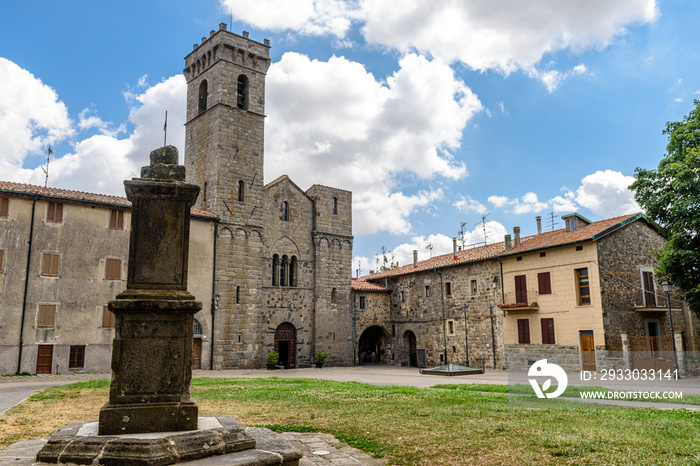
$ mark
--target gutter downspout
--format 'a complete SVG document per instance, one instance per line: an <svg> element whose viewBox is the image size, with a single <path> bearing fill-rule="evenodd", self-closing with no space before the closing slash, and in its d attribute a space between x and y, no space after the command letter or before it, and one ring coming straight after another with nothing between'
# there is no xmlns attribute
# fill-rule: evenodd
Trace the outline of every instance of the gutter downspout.
<svg viewBox="0 0 700 466"><path fill-rule="evenodd" d="M440 281L441 301L443 321L443 342L445 365L449 364L448 363L447 348L446 339L446 329L445 310L444 305L443 284L443 280L442 273L438 272L437 268L434 268L434 272L440 276Z"/></svg>
<svg viewBox="0 0 700 466"><path fill-rule="evenodd" d="M217 218L215 225L213 244L213 258L212 281L211 311L211 332L210 355L210 370L213 370L214 363L213 361L214 357L215 337L215 313L217 304L216 303L216 264L217 248L218 228L220 220Z"/></svg>
<svg viewBox="0 0 700 466"><path fill-rule="evenodd" d="M35 208L37 199L36 195L33 199L28 246L27 261L25 277L25 283L23 300L19 344L19 348L17 368L16 374L19 375L21 371L21 367L23 346L23 336L25 320L28 291L28 284L31 260L32 247L33 243L33 232L35 213Z"/></svg>
<svg viewBox="0 0 700 466"><path fill-rule="evenodd" d="M356 310L356 298L357 298L354 292L352 297L353 317L353 366L355 366L357 361L359 366L359 362L357 359L357 330L356 325L357 321Z"/></svg>

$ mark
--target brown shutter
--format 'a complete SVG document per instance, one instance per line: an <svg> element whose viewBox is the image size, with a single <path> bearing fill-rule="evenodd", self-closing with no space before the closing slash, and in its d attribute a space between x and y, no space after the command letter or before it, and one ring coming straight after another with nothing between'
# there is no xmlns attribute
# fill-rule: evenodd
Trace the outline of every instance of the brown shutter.
<svg viewBox="0 0 700 466"><path fill-rule="evenodd" d="M121 259L106 259L105 272L105 280L121 280Z"/></svg>
<svg viewBox="0 0 700 466"><path fill-rule="evenodd" d="M57 254L44 253L43 256L42 270L41 275L46 276L57 277L59 274L60 256Z"/></svg>
<svg viewBox="0 0 700 466"><path fill-rule="evenodd" d="M115 327L115 317L114 313L109 310L107 305L103 306L103 319L102 326L105 327Z"/></svg>
<svg viewBox="0 0 700 466"><path fill-rule="evenodd" d="M515 276L516 300L516 303L528 303L527 295L526 280L526 275Z"/></svg>
<svg viewBox="0 0 700 466"><path fill-rule="evenodd" d="M54 220L55 210L55 203L50 202L48 203L47 216L47 221L51 221L52 222L56 220Z"/></svg>
<svg viewBox="0 0 700 466"><path fill-rule="evenodd" d="M554 331L553 318L541 318L542 344L555 344L554 337Z"/></svg>
<svg viewBox="0 0 700 466"><path fill-rule="evenodd" d="M60 255L56 254L52 254L51 257L51 276L59 276Z"/></svg>
<svg viewBox="0 0 700 466"><path fill-rule="evenodd" d="M9 199L7 198L0 198L0 217L6 218L9 217Z"/></svg>
<svg viewBox="0 0 700 466"><path fill-rule="evenodd" d="M55 213L55 222L60 223L62 222L62 218L63 204L58 203L56 204Z"/></svg>
<svg viewBox="0 0 700 466"><path fill-rule="evenodd" d="M518 342L521 344L530 344L529 323L528 319L517 319L518 329Z"/></svg>
<svg viewBox="0 0 700 466"><path fill-rule="evenodd" d="M644 271L642 273L643 277L644 297L644 302L647 307L656 307L656 297L654 291L653 272Z"/></svg>
<svg viewBox="0 0 700 466"><path fill-rule="evenodd" d="M56 311L56 305L52 304L39 304L39 313L37 319L37 327L55 327Z"/></svg>
<svg viewBox="0 0 700 466"><path fill-rule="evenodd" d="M122 211L117 211L117 229L122 230L124 227L124 212Z"/></svg>
<svg viewBox="0 0 700 466"><path fill-rule="evenodd" d="M5 251L4 250L0 250L0 273L2 273L4 269L4 255Z"/></svg>
<svg viewBox="0 0 700 466"><path fill-rule="evenodd" d="M538 273L538 290L539 294L551 294L551 278L549 272L545 272L543 273Z"/></svg>

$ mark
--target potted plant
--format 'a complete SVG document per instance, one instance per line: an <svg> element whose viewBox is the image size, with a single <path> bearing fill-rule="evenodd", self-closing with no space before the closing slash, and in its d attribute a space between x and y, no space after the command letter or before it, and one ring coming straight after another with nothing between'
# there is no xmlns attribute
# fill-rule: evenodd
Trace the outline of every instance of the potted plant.
<svg viewBox="0 0 700 466"><path fill-rule="evenodd" d="M267 352L267 356L266 365L269 370L273 370L279 360L279 353L274 350L270 350Z"/></svg>
<svg viewBox="0 0 700 466"><path fill-rule="evenodd" d="M323 365L328 356L328 353L324 351L320 351L316 354L315 359L316 367L320 369Z"/></svg>

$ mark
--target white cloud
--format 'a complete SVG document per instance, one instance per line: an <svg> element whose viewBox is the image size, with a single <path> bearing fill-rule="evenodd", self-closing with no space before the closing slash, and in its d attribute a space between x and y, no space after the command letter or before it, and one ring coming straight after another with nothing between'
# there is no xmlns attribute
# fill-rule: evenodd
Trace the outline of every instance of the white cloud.
<svg viewBox="0 0 700 466"><path fill-rule="evenodd" d="M459 196L459 199L457 201L453 202L453 206L457 208L460 212L467 213L473 213L484 214L487 210L485 206L481 203L473 199L469 196Z"/></svg>
<svg viewBox="0 0 700 466"><path fill-rule="evenodd" d="M327 0L220 0L224 10L231 13L236 18L258 29L263 29L275 31L292 30L311 35L322 35L329 34L341 38L346 35L353 21L360 19L363 13L359 8L356 1Z"/></svg>
<svg viewBox="0 0 700 466"><path fill-rule="evenodd" d="M65 103L60 101L55 91L33 75L7 59L0 57L0 88L3 94L0 103L0 162L3 172L16 177L28 173L21 168L26 156L44 152L47 145L63 141L74 133Z"/></svg>
<svg viewBox="0 0 700 466"><path fill-rule="evenodd" d="M128 120L134 127L133 132L120 139L118 135L124 132L126 125L122 123L115 130L112 122L105 122L91 110L85 109L80 112L76 123L69 118L68 111L55 92L29 73L11 62L0 58L0 85L7 90L7 98L0 101L0 136L6 142L0 150L0 170L6 180L43 185L45 176L42 168L24 169L22 165L26 156L43 150L44 144L60 142L70 136L77 137L72 153L64 154L54 152L49 168L49 185L63 188L124 196L123 180L138 176L140 167L147 164L150 151L163 145L163 121L165 110L169 111L169 143L184 151L184 132L186 85L183 76L175 76L146 89L140 94L127 94L127 101L132 107Z"/></svg>
<svg viewBox="0 0 700 466"><path fill-rule="evenodd" d="M482 109L481 103L447 65L440 61L409 54L399 62L400 68L382 84L360 64L341 57L333 57L324 63L296 53L286 53L279 62L271 65L267 78L267 102L265 176L270 180L285 172L302 187L321 182L353 191L354 203L354 229L356 233L373 233L380 230L401 233L410 232L409 213L442 197L442 191L434 189L408 196L395 189L397 176L404 174L423 179L439 176L455 180L466 175L466 167L452 158L451 151L459 147L463 129L472 115Z"/></svg>
<svg viewBox="0 0 700 466"><path fill-rule="evenodd" d="M583 178L581 186L575 191L575 200L580 205L603 217L611 217L639 212L642 210L634 199L634 195L628 188L635 179L631 176L626 176L619 172L610 170L596 172Z"/></svg>
<svg viewBox="0 0 700 466"><path fill-rule="evenodd" d="M490 196L487 200L497 208L510 208L514 214L535 213L548 209L558 213L574 212L583 207L602 217L607 218L639 212L641 209L634 199L634 195L628 188L635 179L613 170L598 171L583 178L579 187L574 190L563 188L564 196L556 196L547 201L540 201L536 193L530 192L519 198L509 198L505 196Z"/></svg>

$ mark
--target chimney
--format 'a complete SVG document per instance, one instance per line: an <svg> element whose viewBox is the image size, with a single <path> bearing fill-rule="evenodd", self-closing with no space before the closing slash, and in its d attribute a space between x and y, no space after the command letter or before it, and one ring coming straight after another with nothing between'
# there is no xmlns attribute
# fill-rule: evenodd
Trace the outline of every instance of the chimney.
<svg viewBox="0 0 700 466"><path fill-rule="evenodd" d="M541 234L542 232L542 227L541 218L540 216L536 216L537 230L537 234Z"/></svg>
<svg viewBox="0 0 700 466"><path fill-rule="evenodd" d="M505 236L505 249L506 251L511 249L512 248L511 243L511 235L507 234Z"/></svg>
<svg viewBox="0 0 700 466"><path fill-rule="evenodd" d="M417 267L418 259L418 252L417 250L413 250L413 263L414 267Z"/></svg>
<svg viewBox="0 0 700 466"><path fill-rule="evenodd" d="M520 244L520 227L516 226L513 231L514 231L513 237L514 239L514 247L518 247Z"/></svg>
<svg viewBox="0 0 700 466"><path fill-rule="evenodd" d="M453 237L453 259L456 260L457 260L457 241L456 237Z"/></svg>
<svg viewBox="0 0 700 466"><path fill-rule="evenodd" d="M369 270L369 275L373 275L375 272L374 270Z"/></svg>

